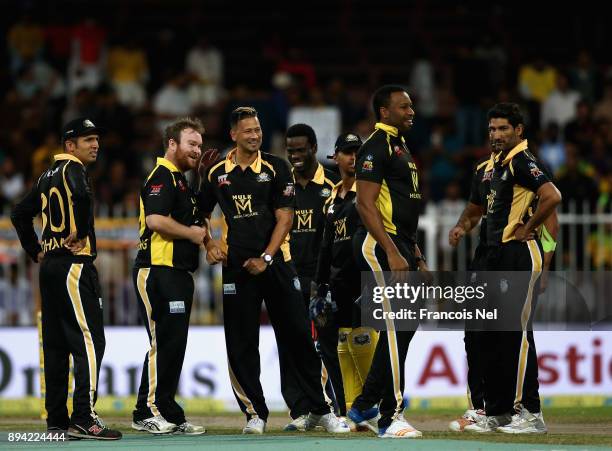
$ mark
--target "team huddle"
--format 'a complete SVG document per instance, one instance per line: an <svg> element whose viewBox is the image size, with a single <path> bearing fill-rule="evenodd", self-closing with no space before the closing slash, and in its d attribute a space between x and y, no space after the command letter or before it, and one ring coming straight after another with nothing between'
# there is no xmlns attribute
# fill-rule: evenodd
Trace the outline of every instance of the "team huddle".
<svg viewBox="0 0 612 451"><path fill-rule="evenodd" d="M255 108L239 107L230 114L230 135L235 147L220 161L216 151L202 152L204 128L198 119L182 118L166 127L163 139L165 151L141 188L139 226L140 241L133 269L133 281L150 344L145 359L131 428L154 434L204 434L204 426L191 424L175 399L185 354L194 289L193 272L198 268L202 249L209 265L222 264L224 329L230 382L238 404L247 419L243 434L264 434L269 413L260 381L259 331L262 300L276 336L281 374L281 392L292 416L284 431L302 431L321 428L333 434L369 429L382 438L415 438L423 435L404 418L404 366L414 331L399 331L391 319L380 332L361 324L362 273L372 273L377 287L386 286L386 271L395 276L406 271L430 271L416 240L421 199L418 169L402 136L411 129L415 115L410 97L402 86L386 85L374 92L375 129L364 142L355 133L340 134L331 155L339 174L318 163L316 132L307 124L295 124L286 131L286 160L261 151L262 131ZM547 171L528 149L521 112L516 104L497 104L488 113L491 154L476 165L468 204L448 238L453 247L479 222L481 233L471 269L481 271L525 271L532 275L528 286L505 294L524 306L520 326L514 331L465 331L465 345L468 362L468 411L449 425L452 431L523 433L546 433L538 392L537 357L530 322L538 292L546 283L538 277L550 264L558 227L554 208L562 200ZM84 117L66 124L62 138L64 150L10 215L25 252L40 265L43 349L45 367L47 430L66 431L72 439L120 440L121 432L108 428L95 411L99 371L105 347L100 286L94 262L96 254L92 193L85 168L97 159L101 129ZM74 358L75 384L72 416L67 407L69 355ZM223 227L219 234L211 234L211 214L219 206ZM33 217L42 215L41 241L33 228ZM185 174L191 170L197 176L190 181Z"/></svg>

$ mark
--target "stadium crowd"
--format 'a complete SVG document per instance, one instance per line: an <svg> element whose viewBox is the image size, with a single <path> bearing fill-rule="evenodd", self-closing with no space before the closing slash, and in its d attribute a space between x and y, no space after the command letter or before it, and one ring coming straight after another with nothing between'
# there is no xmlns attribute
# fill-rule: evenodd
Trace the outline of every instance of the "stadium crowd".
<svg viewBox="0 0 612 451"><path fill-rule="evenodd" d="M391 65L382 43L377 47L356 25L361 20L358 8L332 7L326 25L330 31L326 50L319 42L307 47L292 33L290 22L273 32L263 23L255 39L239 29L233 36L213 32L230 24L212 7L210 18L194 4L162 26L137 26L130 18L129 5L116 1L117 14L87 14L86 9L68 17L57 11L42 12L26 2L2 20L5 47L0 50L0 122L0 209L5 217L13 204L19 200L62 148L58 138L62 125L75 117L87 116L106 128L98 161L91 170L98 217L134 217L138 215L138 193L143 180L162 153L161 130L173 117L191 115L200 118L205 125L204 148L230 149L229 112L238 105L252 105L258 110L264 134L262 150L286 157L284 135L295 108L311 108L313 112L332 111L340 118L340 132L354 132L366 139L375 121L368 105L373 88L384 82L402 82L407 86L416 105L416 124L406 139L418 165L426 209L452 215L461 211L468 196L473 163L488 153L485 112L496 102L512 101L521 104L528 117L527 134L531 147L551 169L563 197L562 211L612 213L612 65L588 49L568 49L564 59L544 51L545 42L522 50L513 45L508 29L489 23L475 40L458 25L446 35L445 45L439 45L418 19L430 24L433 14L462 17L479 28L499 6L492 5L479 16L449 7L440 12L421 7L411 19L412 41L400 65ZM594 266L611 268L612 252L599 252L600 247L612 248L607 229L604 237L591 238L589 247ZM7 265L2 283L11 286L17 270ZM150 12L161 20L166 12ZM509 11L494 13L497 21ZM325 32L316 28L309 37ZM280 17L271 15L268 25ZM256 16L264 22L265 11Z"/></svg>

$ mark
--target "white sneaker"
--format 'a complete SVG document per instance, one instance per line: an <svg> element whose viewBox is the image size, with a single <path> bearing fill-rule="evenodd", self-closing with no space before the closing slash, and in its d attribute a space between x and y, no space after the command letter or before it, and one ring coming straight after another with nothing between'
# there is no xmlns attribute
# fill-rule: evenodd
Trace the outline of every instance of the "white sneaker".
<svg viewBox="0 0 612 451"><path fill-rule="evenodd" d="M319 415L310 413L306 422L306 430L311 430L318 426L323 427L327 432L332 433L349 433L350 429L346 423L338 418L334 413L330 413L323 415Z"/></svg>
<svg viewBox="0 0 612 451"><path fill-rule="evenodd" d="M351 433L352 432L358 432L359 430L359 426L358 428L357 424L347 417L339 417L339 420L342 421L349 427ZM367 430L367 428L363 428L363 430Z"/></svg>
<svg viewBox="0 0 612 451"><path fill-rule="evenodd" d="M157 415L143 420L137 421L133 421L131 427L136 430L148 432L154 434L164 434L173 432L177 429L177 425L169 422L161 415Z"/></svg>
<svg viewBox="0 0 612 451"><path fill-rule="evenodd" d="M376 434L379 432L378 425L378 421L381 417L378 408L373 407L364 411L360 411L355 408L351 408L347 413L348 419L355 423L358 431L370 430Z"/></svg>
<svg viewBox="0 0 612 451"><path fill-rule="evenodd" d="M466 426L471 425L477 423L483 419L486 415L484 410L480 409L477 410L473 409L468 409L462 417L449 423L449 430L457 432L462 432Z"/></svg>
<svg viewBox="0 0 612 451"><path fill-rule="evenodd" d="M532 413L523 407L519 413L512 416L513 417L509 425L497 427L497 431L510 434L542 434L547 433L547 428L544 421L542 412Z"/></svg>
<svg viewBox="0 0 612 451"><path fill-rule="evenodd" d="M183 422L185 423L180 424L174 432L174 434L195 435L201 435L206 432L205 428L202 426L195 425L187 421Z"/></svg>
<svg viewBox="0 0 612 451"><path fill-rule="evenodd" d="M306 430L306 426L308 419L308 415L306 414L298 417L294 419L290 422L284 427L283 431L288 432L293 432L298 431L302 432Z"/></svg>
<svg viewBox="0 0 612 451"><path fill-rule="evenodd" d="M265 430L266 425L265 421L257 417L252 417L247 423L242 432L244 434L263 434Z"/></svg>
<svg viewBox="0 0 612 451"><path fill-rule="evenodd" d="M464 427L464 431L479 433L486 433L495 432L498 427L505 426L510 423L512 419L510 414L504 414L506 415L492 416L486 416L482 419L476 423L468 425Z"/></svg>
<svg viewBox="0 0 612 451"><path fill-rule="evenodd" d="M401 416L400 418L396 419L385 429L380 431L378 437L381 438L393 438L397 439L406 438L418 438L422 437L422 433L416 429L411 425Z"/></svg>

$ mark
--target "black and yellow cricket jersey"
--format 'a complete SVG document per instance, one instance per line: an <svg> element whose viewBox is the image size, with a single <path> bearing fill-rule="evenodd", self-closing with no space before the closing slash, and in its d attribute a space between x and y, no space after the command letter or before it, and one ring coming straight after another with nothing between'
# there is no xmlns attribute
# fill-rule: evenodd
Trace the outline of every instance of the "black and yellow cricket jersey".
<svg viewBox="0 0 612 451"><path fill-rule="evenodd" d="M316 270L317 259L323 233L324 219L324 205L330 197L335 184L339 179L338 175L318 164L318 167L312 180L307 183L305 187L295 182L295 211L293 225L290 236L290 246L292 258L297 270L298 275L304 277L313 277Z"/></svg>
<svg viewBox="0 0 612 451"><path fill-rule="evenodd" d="M230 254L234 253L244 259L261 255L269 242L276 224L275 210L282 208L295 208L295 191L294 182L288 162L280 158L264 152L259 152L252 164L243 170L235 161L236 149L232 149L224 160L211 167L204 179L198 198L201 211L205 214L211 213L217 203L222 211L227 229L225 238ZM288 243L285 241L275 259L292 260Z"/></svg>
<svg viewBox="0 0 612 451"><path fill-rule="evenodd" d="M76 256L94 259L96 255L96 242L93 211L94 207L93 194L84 165L79 159L70 154L63 153L55 156L53 166L42 174L32 189L21 202L15 206L11 218L25 251L35 260L38 253L42 250L46 256L74 256L64 245L64 241L71 233L76 232L78 240L86 239L86 245ZM40 244L34 230L32 221L39 213L42 218L42 234Z"/></svg>
<svg viewBox="0 0 612 451"><path fill-rule="evenodd" d="M171 162L164 158L157 158L156 166L149 175L141 191L139 223L140 229L140 244L134 267L139 268L145 268L153 266L165 266L193 272L197 269L199 262L199 246L186 239L171 239L149 229L146 224L146 216L155 214L169 217L186 226L202 224L195 194L189 186L184 174Z"/></svg>
<svg viewBox="0 0 612 451"><path fill-rule="evenodd" d="M533 155L529 152L527 139L523 141L505 155L500 155L494 165L494 169L491 181L490 191L487 197L487 243L490 247L511 241L515 239L514 232L516 227L527 222L538 189L551 180L541 168L541 165Z"/></svg>
<svg viewBox="0 0 612 451"><path fill-rule="evenodd" d="M356 179L378 183L382 186L376 204L382 216L384 228L388 233L410 241L415 241L422 196L420 192L417 168L403 138L396 128L382 123L377 123L374 131L361 147L358 154L356 166Z"/></svg>
<svg viewBox="0 0 612 451"><path fill-rule="evenodd" d="M490 155L482 158L476 164L472 178L469 201L474 204L483 207L483 212L479 235L479 243L486 246L487 212L487 197L490 191L490 187L495 161L495 154Z"/></svg>
<svg viewBox="0 0 612 451"><path fill-rule="evenodd" d="M359 224L359 216L355 206L356 196L356 183L354 183L350 191L342 198L338 195L343 183L339 182L333 189L331 197L326 206L324 230L315 279L316 283L331 283L329 281L354 282L359 286L360 280L360 274L353 256L352 238Z"/></svg>

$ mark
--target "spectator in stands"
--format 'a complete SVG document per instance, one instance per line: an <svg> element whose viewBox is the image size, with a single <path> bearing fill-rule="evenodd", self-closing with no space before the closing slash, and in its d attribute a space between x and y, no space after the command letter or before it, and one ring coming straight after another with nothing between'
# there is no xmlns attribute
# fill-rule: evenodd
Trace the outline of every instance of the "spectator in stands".
<svg viewBox="0 0 612 451"><path fill-rule="evenodd" d="M51 66L43 60L36 60L27 58L23 60L23 65L19 71L15 86L18 94L24 100L37 100L44 105L46 101L55 102L65 96L65 84L62 76Z"/></svg>
<svg viewBox="0 0 612 451"><path fill-rule="evenodd" d="M577 103L575 118L566 125L564 133L565 140L573 143L577 145L582 156L588 157L591 152L593 139L596 132L596 125L592 117L591 108L587 101L582 100Z"/></svg>
<svg viewBox="0 0 612 451"><path fill-rule="evenodd" d="M70 58L72 34L72 28L67 22L66 17L61 12L52 8L48 12L49 15L47 24L44 28L44 32L46 52L46 57L48 61L59 73L64 74L66 71L67 64Z"/></svg>
<svg viewBox="0 0 612 451"><path fill-rule="evenodd" d="M22 67L24 60L32 60L40 57L43 49L44 41L44 34L42 29L37 23L33 21L30 13L25 13L20 21L10 27L7 36L7 44L11 61L10 68L13 73L17 73Z"/></svg>
<svg viewBox="0 0 612 451"><path fill-rule="evenodd" d="M591 263L594 268L608 270L612 270L612 223L607 223L590 234L587 246L587 250L591 258ZM608 214L612 213L612 172L607 172L603 179L601 184L602 190L597 202L597 208L596 212L599 214Z"/></svg>
<svg viewBox="0 0 612 451"><path fill-rule="evenodd" d="M562 194L563 201L563 212L571 211L572 207L574 212L580 214L589 212L594 210L597 199L599 195L594 168L585 161L581 159L577 147L572 143L566 143L566 164L559 169L556 185Z"/></svg>
<svg viewBox="0 0 612 451"><path fill-rule="evenodd" d="M570 68L569 73L569 79L571 88L575 90L580 94L581 98L587 102L592 107L596 99L598 91L600 88L600 75L598 70L592 61L591 55L587 50L583 49L578 53L575 65Z"/></svg>
<svg viewBox="0 0 612 451"><path fill-rule="evenodd" d="M476 56L468 46L461 45L453 62L453 89L458 102L456 114L457 128L457 133L462 146L479 146L484 143L486 132L483 126L486 122L484 118L485 113L480 104L482 98L493 94L486 62Z"/></svg>
<svg viewBox="0 0 612 451"><path fill-rule="evenodd" d="M546 163L554 175L558 171L561 166L565 164L565 159L566 155L564 142L560 138L559 126L553 122L548 124L544 131L543 140L539 148L539 156L542 161Z"/></svg>
<svg viewBox="0 0 612 451"><path fill-rule="evenodd" d="M95 93L90 89L86 87L82 87L77 91L68 104L63 114L63 122L66 123L78 117L97 117L97 109Z"/></svg>
<svg viewBox="0 0 612 451"><path fill-rule="evenodd" d="M548 64L541 56L536 56L532 62L524 64L519 68L518 85L518 89L521 96L527 103L531 126L536 129L547 122L540 121L540 116L541 104L545 101L555 88L556 84L556 69Z"/></svg>
<svg viewBox="0 0 612 451"><path fill-rule="evenodd" d="M296 47L293 47L288 50L286 57L280 60L276 69L276 72L285 72L290 74L302 82L306 89L314 88L317 84L316 72L314 65L307 60L300 49Z"/></svg>
<svg viewBox="0 0 612 451"><path fill-rule="evenodd" d="M0 168L0 204L11 206L22 195L26 188L24 175L22 172L18 172L13 157L9 155L5 157Z"/></svg>
<svg viewBox="0 0 612 451"><path fill-rule="evenodd" d="M54 154L62 153L63 150L57 137L57 133L53 132L48 132L45 137L41 145L36 149L32 155L31 165L32 169L32 179L35 180L41 175L43 171L50 167L53 161Z"/></svg>
<svg viewBox="0 0 612 451"><path fill-rule="evenodd" d="M4 267L0 264L0 325L11 326L28 326L34 324L34 311L33 294L31 288L31 284L24 275L20 273L17 263L13 262L8 267L8 277L4 277Z"/></svg>
<svg viewBox="0 0 612 451"><path fill-rule="evenodd" d="M170 74L167 81L155 95L153 101L153 108L158 120L158 127L160 131L162 130L174 120L178 117L187 116L192 112L192 107L187 90L188 78L187 74L175 72Z"/></svg>
<svg viewBox="0 0 612 451"><path fill-rule="evenodd" d="M108 54L107 67L108 78L115 89L120 103L134 110L138 110L144 107L147 101L145 88L145 84L148 78L148 69L147 58L145 53L136 42L136 38L131 34L124 37L122 41L110 49Z"/></svg>
<svg viewBox="0 0 612 451"><path fill-rule="evenodd" d="M541 113L541 125L546 126L551 123L556 123L562 132L565 128L566 124L576 117L576 108L580 98L580 94L576 91L571 89L566 74L562 73L557 73L556 78L556 87L543 102Z"/></svg>
<svg viewBox="0 0 612 451"><path fill-rule="evenodd" d="M594 115L595 120L604 119L611 123L612 123L612 78L607 80L604 89L603 96L600 101L595 104Z"/></svg>
<svg viewBox="0 0 612 451"><path fill-rule="evenodd" d="M218 104L223 95L223 55L217 48L212 45L207 36L201 36L195 46L189 50L187 54L185 67L187 72L192 76L192 80L189 90L189 94L192 104L197 105L202 105L206 107L212 107Z"/></svg>
<svg viewBox="0 0 612 451"><path fill-rule="evenodd" d="M103 27L99 25L93 17L87 17L83 21L76 25L73 31L72 41L71 58L68 69L68 80L69 94L71 95L77 92L81 87L87 87L94 90L102 80L103 76L103 62L105 58L106 31Z"/></svg>
<svg viewBox="0 0 612 451"><path fill-rule="evenodd" d="M610 146L607 145L604 137L599 134L594 134L592 142L590 156L589 160L596 169L601 178L606 174L612 173L612 154ZM601 187L604 187L604 180L602 180ZM603 188L600 188L601 191Z"/></svg>

